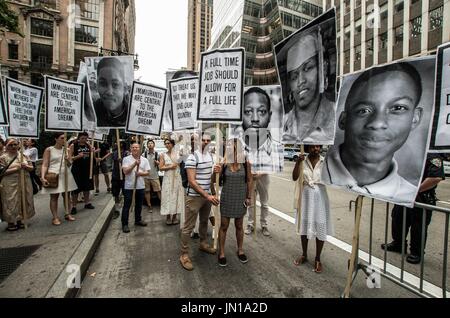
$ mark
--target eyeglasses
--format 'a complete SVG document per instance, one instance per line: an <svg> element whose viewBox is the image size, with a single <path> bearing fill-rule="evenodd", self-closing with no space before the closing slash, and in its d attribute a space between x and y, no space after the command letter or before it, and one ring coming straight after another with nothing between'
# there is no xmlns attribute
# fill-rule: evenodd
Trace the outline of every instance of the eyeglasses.
<svg viewBox="0 0 450 318"><path fill-rule="evenodd" d="M8 144L7 147L14 147L18 146L18 144Z"/></svg>

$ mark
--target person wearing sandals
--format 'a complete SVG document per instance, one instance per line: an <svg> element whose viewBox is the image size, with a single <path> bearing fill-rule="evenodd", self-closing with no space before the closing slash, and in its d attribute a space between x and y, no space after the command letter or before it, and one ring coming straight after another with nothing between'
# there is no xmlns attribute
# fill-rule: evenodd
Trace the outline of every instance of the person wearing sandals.
<svg viewBox="0 0 450 318"><path fill-rule="evenodd" d="M42 194L50 194L50 209L53 216L52 224L56 226L62 224L58 216L58 202L60 194L63 198L64 204L65 207L65 170L67 169L67 182L68 186L67 189L70 198L70 192L78 189L71 171L69 168L72 160L70 150L64 155L64 133L57 133L54 135L55 141L55 145L47 148L44 152L43 157L43 161L41 171L41 178L43 185ZM48 173L55 173L59 175L57 188L48 188L44 186L49 182L45 177ZM72 202L69 202L69 211L66 211L65 218L66 221L75 221L75 218L69 213L72 206Z"/></svg>
<svg viewBox="0 0 450 318"><path fill-rule="evenodd" d="M253 184L251 170L251 165L245 157L242 144L239 140L235 138L228 141L225 153L225 161L221 169L222 190L220 200L220 206L221 220L219 234L219 250L218 259L219 265L223 267L227 265L225 254L225 243L227 231L230 223L230 219L235 218L236 237L238 250L237 251L237 256L242 263L247 263L248 260L243 251L243 239L244 235L243 222L247 209L251 202L251 196Z"/></svg>
<svg viewBox="0 0 450 318"><path fill-rule="evenodd" d="M303 254L295 259L294 264L298 266L307 261L307 256L308 240L316 238L316 254L314 266L314 270L317 274L322 272L322 265L320 257L323 247L328 235L333 235L333 227L331 222L330 213L329 201L325 185L322 182L321 173L324 162L324 158L320 156L321 146L315 145L309 145L305 150L310 153L306 156L300 156L295 165L292 176L294 181L298 180L300 173L300 163L304 160L303 169L304 176L303 181L301 220L301 225L300 230L302 250ZM295 208L300 194L299 187L299 183L295 183Z"/></svg>
<svg viewBox="0 0 450 318"><path fill-rule="evenodd" d="M160 156L159 169L164 172L164 177L162 185L160 214L166 216L166 225L172 225L179 224L179 220L177 218L177 213L184 214L185 209L184 190L182 184L179 165L178 161L179 159L178 155L174 149L175 145L175 141L171 139L166 139L164 143L168 151Z"/></svg>
<svg viewBox="0 0 450 318"><path fill-rule="evenodd" d="M0 187L0 194L2 206L2 214L1 219L8 223L7 231L15 231L24 228L24 217L27 221L35 215L35 211L33 197L33 191L29 172L33 170L33 166L26 156L21 157L18 151L19 147L18 139L10 138L5 142L6 150L0 157L1 176ZM21 170L25 171L25 185L21 188ZM26 206L22 209L22 189L25 189L25 202ZM22 216L22 211L26 214Z"/></svg>

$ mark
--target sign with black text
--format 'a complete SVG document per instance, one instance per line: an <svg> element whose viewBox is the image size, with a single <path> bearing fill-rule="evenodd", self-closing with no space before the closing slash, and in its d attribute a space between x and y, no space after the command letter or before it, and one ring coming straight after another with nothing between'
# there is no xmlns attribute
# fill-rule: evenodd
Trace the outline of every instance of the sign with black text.
<svg viewBox="0 0 450 318"><path fill-rule="evenodd" d="M10 78L6 78L6 97L8 108L9 125L8 134L11 137L22 137L37 138L38 136L39 122L39 117L44 91L42 88L21 82Z"/></svg>
<svg viewBox="0 0 450 318"><path fill-rule="evenodd" d="M126 133L145 135L159 136L161 132L162 120L167 92L166 88L159 87L135 81L133 83L130 106L126 124Z"/></svg>
<svg viewBox="0 0 450 318"><path fill-rule="evenodd" d="M45 77L46 89L46 131L58 131L79 132L83 132L83 118L84 96L85 88L85 84L47 76Z"/></svg>
<svg viewBox="0 0 450 318"><path fill-rule="evenodd" d="M8 125L8 121L7 114L4 102L2 85L1 76L0 79L0 126L6 126Z"/></svg>
<svg viewBox="0 0 450 318"><path fill-rule="evenodd" d="M227 122L242 122L242 100L244 85L245 61L245 53L242 47L237 49L223 49L202 53L201 60L197 120L208 122L214 122L218 123Z"/></svg>
<svg viewBox="0 0 450 318"><path fill-rule="evenodd" d="M450 43L446 43L438 47L437 55L436 72L435 104L435 111L430 147L430 152L450 153Z"/></svg>
<svg viewBox="0 0 450 318"><path fill-rule="evenodd" d="M170 81L169 86L171 99L172 115L172 130L177 131L194 129L198 127L197 121L196 120L197 116L196 114L198 102L198 91L199 77L191 77L189 78L182 78Z"/></svg>

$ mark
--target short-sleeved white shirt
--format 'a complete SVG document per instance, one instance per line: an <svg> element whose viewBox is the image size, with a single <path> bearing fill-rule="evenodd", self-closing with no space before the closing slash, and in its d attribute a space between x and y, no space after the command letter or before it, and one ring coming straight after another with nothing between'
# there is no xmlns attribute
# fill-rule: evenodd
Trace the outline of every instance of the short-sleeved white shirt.
<svg viewBox="0 0 450 318"><path fill-rule="evenodd" d="M128 190L133 190L134 186L135 179L136 173L136 166L129 175L125 175L125 179L124 188ZM140 158L141 162L140 161L139 171L142 172L150 171L151 169L150 165L147 159L146 158L141 156ZM125 167L129 167L133 165L135 161L136 161L132 155L129 155L123 159L122 166ZM139 177L137 178L136 189L138 190L145 189L145 186L144 177Z"/></svg>

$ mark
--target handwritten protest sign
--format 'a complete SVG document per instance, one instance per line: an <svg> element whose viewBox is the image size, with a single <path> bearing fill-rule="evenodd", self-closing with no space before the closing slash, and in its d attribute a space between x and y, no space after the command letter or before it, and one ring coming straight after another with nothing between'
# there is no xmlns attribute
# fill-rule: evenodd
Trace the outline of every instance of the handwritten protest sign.
<svg viewBox="0 0 450 318"><path fill-rule="evenodd" d="M438 47L436 69L435 105L435 112L430 147L430 152L450 153L450 43L446 43Z"/></svg>
<svg viewBox="0 0 450 318"><path fill-rule="evenodd" d="M169 86L171 99L172 115L172 130L176 131L194 129L198 127L196 119L197 118L196 114L198 102L198 89L199 77L191 77L189 78L183 78L170 81Z"/></svg>
<svg viewBox="0 0 450 318"><path fill-rule="evenodd" d="M168 89L135 81L133 83L130 106L126 124L126 133L130 133L134 134L159 136L161 132L162 120L167 91Z"/></svg>
<svg viewBox="0 0 450 318"><path fill-rule="evenodd" d="M39 117L43 96L43 90L42 88L27 84L10 78L6 78L6 98L8 106L9 121L10 123L8 131L9 137L23 137L36 138L38 137Z"/></svg>
<svg viewBox="0 0 450 318"><path fill-rule="evenodd" d="M208 122L214 122L218 123L225 122L242 122L242 106L243 86L245 63L245 58L244 49L239 48L233 49L215 50L202 54L201 61L197 120Z"/></svg>
<svg viewBox="0 0 450 318"><path fill-rule="evenodd" d="M4 102L3 93L3 89L0 89L0 126L4 126L8 125L8 121L7 114ZM1 76L0 79L0 88L3 87L1 80Z"/></svg>
<svg viewBox="0 0 450 318"><path fill-rule="evenodd" d="M85 88L83 83L79 83L46 76L45 80L46 84L46 131L64 131L79 132L83 131L82 121L83 121L84 94Z"/></svg>

